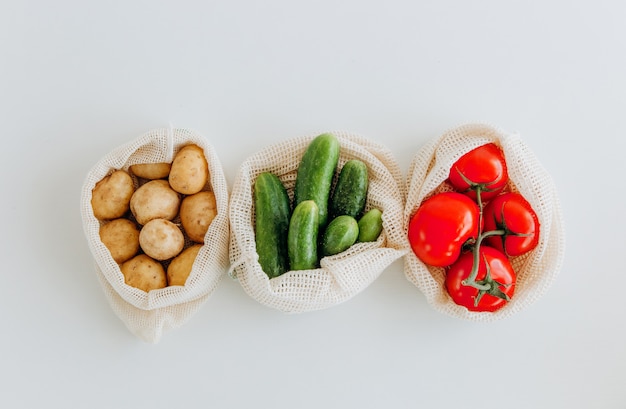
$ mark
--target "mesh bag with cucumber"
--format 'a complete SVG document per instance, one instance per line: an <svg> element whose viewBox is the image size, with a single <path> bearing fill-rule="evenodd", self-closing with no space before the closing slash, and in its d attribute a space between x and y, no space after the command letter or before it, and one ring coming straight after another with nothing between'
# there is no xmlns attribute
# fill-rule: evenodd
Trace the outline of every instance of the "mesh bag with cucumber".
<svg viewBox="0 0 626 409"><path fill-rule="evenodd" d="M344 132L334 132L291 139L268 147L247 159L242 165L234 183L230 205L231 239L230 244L231 276L238 279L246 293L264 305L286 312L302 312L327 308L350 299L368 286L392 263L407 252L406 238L401 228L404 204L404 196L401 172L389 150L360 136Z"/></svg>

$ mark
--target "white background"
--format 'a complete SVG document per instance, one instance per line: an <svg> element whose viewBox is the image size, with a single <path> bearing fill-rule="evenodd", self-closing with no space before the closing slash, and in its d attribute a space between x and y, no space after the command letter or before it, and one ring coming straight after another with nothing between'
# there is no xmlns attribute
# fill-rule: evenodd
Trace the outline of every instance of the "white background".
<svg viewBox="0 0 626 409"><path fill-rule="evenodd" d="M619 1L276 1L8 1L0 5L0 85L2 246L0 400L1 407L180 408L206 407L331 408L626 408L625 195L626 23L626 3ZM535 304L509 319L490 324L468 322L434 312L420 292L404 277L402 261L395 262L370 287L348 302L323 311L290 316L260 305L245 294L238 283L226 277L200 311L184 326L166 334L156 346L135 338L111 310L98 282L82 228L79 208L81 187L87 171L106 153L151 129L170 125L198 129L220 155L229 184L243 160L272 142L320 131L347 129L387 145L405 173L413 155L427 141L467 121L485 121L521 135L553 176L563 207L567 233L566 257L561 273L548 292Z"/></svg>

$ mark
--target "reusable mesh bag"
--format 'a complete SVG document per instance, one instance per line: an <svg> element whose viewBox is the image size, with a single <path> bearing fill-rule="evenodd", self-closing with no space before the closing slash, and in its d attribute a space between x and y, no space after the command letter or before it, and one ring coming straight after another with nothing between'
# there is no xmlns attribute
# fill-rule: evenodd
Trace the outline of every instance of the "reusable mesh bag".
<svg viewBox="0 0 626 409"><path fill-rule="evenodd" d="M132 333L146 342L157 343L164 332L182 325L200 308L217 286L228 267L228 241L229 235L228 212L228 188L220 161L212 146L199 133L184 129L163 128L150 131L136 139L108 153L88 173L82 189L81 210L84 231L95 262L96 272L105 294L113 310ZM102 223L95 218L91 205L92 191L96 183L116 169L128 170L132 164L171 162L179 149L186 144L196 144L202 148L209 166L210 178L203 190L212 190L215 194L217 214L211 223L205 236L205 241L196 258L189 276L184 286L173 286L147 292L127 285L118 265L100 239L99 230ZM132 175L136 189L140 181ZM185 249L192 243L187 240L185 244Z"/></svg>
<svg viewBox="0 0 626 409"><path fill-rule="evenodd" d="M495 312L472 312L454 303L444 288L445 272L444 268L425 266L411 250L405 258L405 276L424 293L430 305L439 311L448 315L475 321L492 321L510 316L529 306L543 295L558 275L564 258L565 237L562 212L556 189L550 176L518 134L510 134L486 124L467 124L451 130L422 147L413 158L407 177L407 196L403 227L407 233L410 219L424 199L434 194L451 188L442 184L448 177L451 166L465 153L484 144L492 142L500 146L504 153L510 180L506 189L522 194L536 211L540 224L540 236L538 246L530 253L510 259L517 276L515 295L503 308Z"/></svg>
<svg viewBox="0 0 626 409"><path fill-rule="evenodd" d="M257 176L263 172L272 172L283 182L292 201L298 165L308 145L316 135L310 135L289 140L270 146L250 157L242 163L233 186L230 205L231 240L230 244L231 276L238 280L247 294L262 304L289 313L297 313L328 308L350 299L368 286L395 260L403 256L408 250L402 223L404 204L403 182L400 170L389 150L357 135L345 132L333 132L340 142L340 155L335 180L343 164L350 159L360 159L368 166L369 182L366 209L377 208L382 211L383 231L376 242L357 243L338 255L321 258L320 268L308 270L291 271L270 280L259 264L255 241L255 209L253 197L253 187Z"/></svg>

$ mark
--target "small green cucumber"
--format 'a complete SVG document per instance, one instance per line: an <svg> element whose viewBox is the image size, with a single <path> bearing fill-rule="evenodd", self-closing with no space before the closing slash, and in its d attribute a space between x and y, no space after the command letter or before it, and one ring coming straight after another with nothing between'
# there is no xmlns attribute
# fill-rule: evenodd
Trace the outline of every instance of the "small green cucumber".
<svg viewBox="0 0 626 409"><path fill-rule="evenodd" d="M376 241L382 231L382 213L379 209L373 208L364 214L358 221L359 231L358 242L367 242Z"/></svg>
<svg viewBox="0 0 626 409"><path fill-rule="evenodd" d="M318 259L317 244L319 228L319 210L314 200L307 200L301 202L295 207L290 220L288 234L288 253L290 265L292 270L304 270L317 268L318 264Z"/></svg>
<svg viewBox="0 0 626 409"><path fill-rule="evenodd" d="M365 206L369 181L368 180L368 170L365 163L357 159L353 159L346 162L343 166L339 174L330 202L330 217L334 218L341 215L348 215L358 219L362 214Z"/></svg>
<svg viewBox="0 0 626 409"><path fill-rule="evenodd" d="M324 231L322 239L322 256L328 256L337 254L346 250L355 243L358 237L359 233L358 223L354 217L346 215L341 215L331 220L330 222Z"/></svg>
<svg viewBox="0 0 626 409"><path fill-rule="evenodd" d="M259 175L256 180L254 186L255 216L255 240L259 263L269 278L277 277L289 270L289 262L287 248L287 237L291 211L289 197L284 186L278 177L271 173L267 172Z"/></svg>
<svg viewBox="0 0 626 409"><path fill-rule="evenodd" d="M309 144L299 164L294 190L294 208L300 203L307 200L313 200L318 207L319 213L318 223L320 227L326 226L328 219L328 205L332 183L338 162L340 149L340 145L338 140L333 134L321 134L313 139Z"/></svg>

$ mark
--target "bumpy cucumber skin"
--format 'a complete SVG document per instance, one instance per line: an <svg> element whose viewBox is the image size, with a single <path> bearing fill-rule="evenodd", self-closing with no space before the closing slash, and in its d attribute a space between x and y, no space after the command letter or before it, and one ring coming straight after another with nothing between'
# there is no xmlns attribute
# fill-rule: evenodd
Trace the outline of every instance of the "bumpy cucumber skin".
<svg viewBox="0 0 626 409"><path fill-rule="evenodd" d="M382 231L382 213L379 209L373 208L367 212L359 219L358 224L359 229L358 242L369 242L376 241Z"/></svg>
<svg viewBox="0 0 626 409"><path fill-rule="evenodd" d="M353 159L346 162L343 166L341 170L330 201L330 217L333 218L342 215L348 215L358 219L361 216L365 207L369 182L368 175L368 170L365 163L357 159Z"/></svg>
<svg viewBox="0 0 626 409"><path fill-rule="evenodd" d="M299 270L314 269L318 267L318 253L317 244L319 228L319 209L314 200L307 200L301 202L295 207L290 220L288 234L288 253L291 270Z"/></svg>
<svg viewBox="0 0 626 409"><path fill-rule="evenodd" d="M255 240L259 264L270 279L289 271L289 263L287 245L288 231L291 211L289 197L283 184L276 175L268 172L259 175L255 182L254 189L255 211Z"/></svg>
<svg viewBox="0 0 626 409"><path fill-rule="evenodd" d="M302 158L298 168L294 190L294 208L303 201L310 200L314 200L319 210L319 216L318 221L320 228L325 227L328 221L328 205L332 183L338 162L340 149L340 145L338 140L333 134L321 134L312 140L306 150Z"/></svg>
<svg viewBox="0 0 626 409"><path fill-rule="evenodd" d="M355 243L358 237L359 233L358 223L354 217L347 215L341 215L331 220L323 233L322 242L322 256L328 256L337 254L346 250Z"/></svg>

